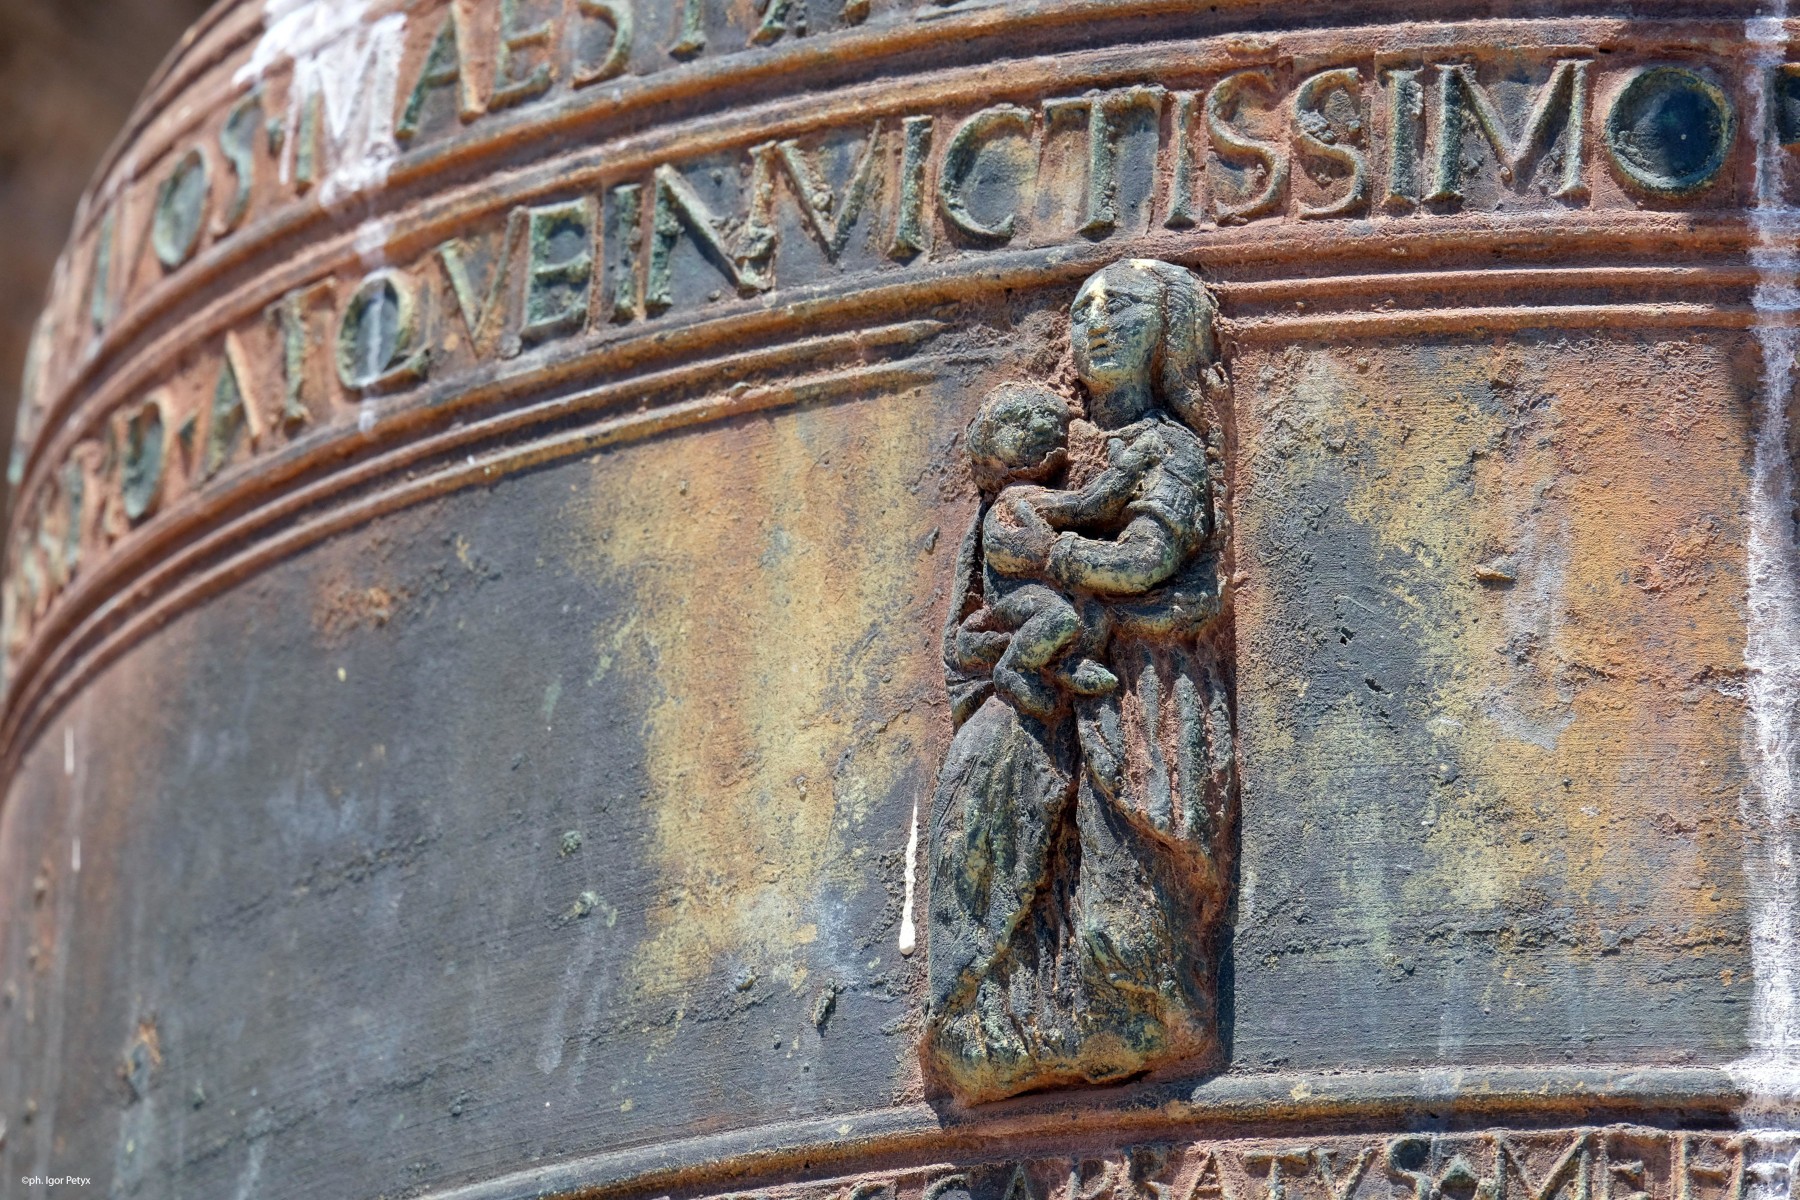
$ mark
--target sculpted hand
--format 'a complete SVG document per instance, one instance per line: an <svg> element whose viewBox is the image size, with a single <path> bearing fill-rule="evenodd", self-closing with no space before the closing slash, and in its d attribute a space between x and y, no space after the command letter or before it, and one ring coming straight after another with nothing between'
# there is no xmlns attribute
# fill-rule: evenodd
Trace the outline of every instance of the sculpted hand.
<svg viewBox="0 0 1800 1200"><path fill-rule="evenodd" d="M1068 532L1056 536L1047 553L1047 572L1052 580L1066 588L1073 589L1081 587L1086 575L1085 569L1079 561L1081 535Z"/></svg>
<svg viewBox="0 0 1800 1200"><path fill-rule="evenodd" d="M1014 550L1042 566L1048 559L1056 532L1035 505L1031 496L1017 496L1006 501L1008 521L1014 528Z"/></svg>
<svg viewBox="0 0 1800 1200"><path fill-rule="evenodd" d="M1008 632L991 630L979 619L987 616L988 610L984 609L969 618L959 627L953 640L954 656L951 665L964 672L981 672L991 670L1009 644L1011 636Z"/></svg>

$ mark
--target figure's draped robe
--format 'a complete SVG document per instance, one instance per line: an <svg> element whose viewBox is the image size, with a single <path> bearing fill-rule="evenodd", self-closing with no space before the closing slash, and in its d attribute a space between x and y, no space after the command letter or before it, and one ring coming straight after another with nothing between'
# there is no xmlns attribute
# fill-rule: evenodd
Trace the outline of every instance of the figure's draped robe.
<svg viewBox="0 0 1800 1200"><path fill-rule="evenodd" d="M967 662L949 664L953 705L962 721L939 775L930 827L929 959L932 1013L927 1054L969 1100L989 1099L1062 1083L1123 1078L1175 1059L1204 1059L1218 1053L1216 947L1225 916L1236 800L1229 682L1222 666L1217 532L1209 535L1156 592L1119 600L1104 660L1121 681L1117 693L1062 708L1048 724L1017 712ZM978 581L979 515L961 556L951 629L969 607ZM1202 460L1199 440L1182 428Z"/></svg>

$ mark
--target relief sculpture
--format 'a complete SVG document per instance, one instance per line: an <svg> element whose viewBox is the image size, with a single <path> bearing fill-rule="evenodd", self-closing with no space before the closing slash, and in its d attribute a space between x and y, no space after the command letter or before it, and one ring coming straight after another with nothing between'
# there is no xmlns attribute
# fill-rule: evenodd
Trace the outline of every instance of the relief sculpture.
<svg viewBox="0 0 1800 1200"><path fill-rule="evenodd" d="M1078 291L1071 314L1071 349L1082 396L1069 399L1040 384L1004 383L983 400L968 429L967 450L982 504L960 550L943 648L956 731L938 778L930 829L928 1072L969 1103L1062 1084L1119 1080L1176 1060L1214 1060L1222 1050L1217 1003L1220 938L1231 891L1237 820L1226 485L1230 399L1214 331L1215 303L1195 274L1163 262L1127 259L1092 275Z"/></svg>

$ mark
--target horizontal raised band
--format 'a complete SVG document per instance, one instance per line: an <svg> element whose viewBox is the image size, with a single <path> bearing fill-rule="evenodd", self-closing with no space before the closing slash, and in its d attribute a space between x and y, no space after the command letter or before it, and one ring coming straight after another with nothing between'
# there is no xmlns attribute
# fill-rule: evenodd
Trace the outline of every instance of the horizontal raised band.
<svg viewBox="0 0 1800 1200"><path fill-rule="evenodd" d="M1425 1120L1433 1131L1475 1131L1498 1124L1511 1132L1657 1117L1681 1110L1697 1125L1730 1118L1751 1099L1726 1070L1714 1067L1498 1067L1224 1076L1195 1085L1147 1083L1113 1093L1015 1100L968 1117L920 1104L741 1130L613 1152L529 1170L436 1194L432 1200L509 1200L557 1196L703 1195L709 1192L751 1193L780 1182L794 1190L831 1196L849 1189L833 1176L854 1167L871 1180L920 1171L941 1177L977 1163L1026 1161L1059 1154L1092 1161L1143 1143L1178 1141L1221 1142L1238 1139L1298 1144L1311 1137L1379 1146ZM1350 1139L1330 1136L1352 1121L1366 1131Z"/></svg>

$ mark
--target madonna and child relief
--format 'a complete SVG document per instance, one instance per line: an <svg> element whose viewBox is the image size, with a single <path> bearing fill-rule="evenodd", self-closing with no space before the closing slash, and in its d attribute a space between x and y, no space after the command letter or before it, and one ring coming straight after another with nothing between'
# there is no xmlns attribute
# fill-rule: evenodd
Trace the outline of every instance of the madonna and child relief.
<svg viewBox="0 0 1800 1200"><path fill-rule="evenodd" d="M1123 260L1089 277L1073 300L1071 342L1080 395L1065 396L1039 384L1003 383L982 400L968 428L967 451L982 503L959 551L943 653L956 730L937 781L929 829L929 1016L924 1051L928 1073L971 1103L1055 1085L1121 1079L1178 1059L1206 1060L1218 1053L1218 943L1229 898L1237 822L1225 449L1230 397L1214 331L1215 302L1193 272L1160 261Z"/></svg>

